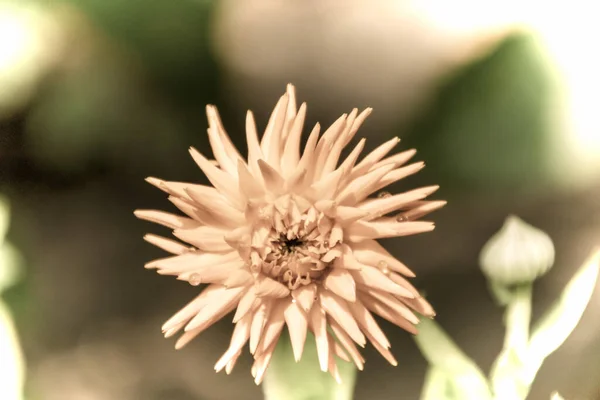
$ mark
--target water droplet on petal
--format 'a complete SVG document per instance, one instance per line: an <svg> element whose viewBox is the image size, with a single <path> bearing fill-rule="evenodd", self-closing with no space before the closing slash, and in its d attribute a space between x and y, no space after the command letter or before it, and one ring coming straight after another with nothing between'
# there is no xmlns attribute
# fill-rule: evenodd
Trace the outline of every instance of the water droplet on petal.
<svg viewBox="0 0 600 400"><path fill-rule="evenodd" d="M292 303L296 303L296 299L293 298L292 301Z"/></svg>
<svg viewBox="0 0 600 400"><path fill-rule="evenodd" d="M405 222L409 220L409 218L404 214L398 214L396 217L396 221L399 222Z"/></svg>
<svg viewBox="0 0 600 400"><path fill-rule="evenodd" d="M377 197L381 199L386 198L388 198L392 196L391 193L384 191L379 193L378 193Z"/></svg>
<svg viewBox="0 0 600 400"><path fill-rule="evenodd" d="M202 279L200 275L196 273L195 273L190 276L189 281L190 285L195 286L197 286L201 284L202 283Z"/></svg>
<svg viewBox="0 0 600 400"><path fill-rule="evenodd" d="M388 268L388 264L384 261L379 261L377 265L377 266L381 271L383 274L387 275L391 272L390 271Z"/></svg>

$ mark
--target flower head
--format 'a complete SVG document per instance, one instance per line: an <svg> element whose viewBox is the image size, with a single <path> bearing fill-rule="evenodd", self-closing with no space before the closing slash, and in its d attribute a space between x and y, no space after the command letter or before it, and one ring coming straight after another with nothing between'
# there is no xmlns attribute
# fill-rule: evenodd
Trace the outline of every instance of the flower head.
<svg viewBox="0 0 600 400"><path fill-rule="evenodd" d="M502 227L485 245L480 254L480 266L485 275L494 282L503 285L517 285L531 282L547 273L554 263L555 251L552 241L546 233L528 224L516 216L508 216Z"/></svg>
<svg viewBox="0 0 600 400"><path fill-rule="evenodd" d="M248 112L246 122L248 156L246 161L233 145L223 127L215 107L207 106L208 134L215 160L211 161L191 147L190 154L214 187L148 178L150 183L169 194L169 200L187 216L151 210L136 210L137 217L167 226L181 242L149 234L144 239L174 255L147 263L161 274L172 275L193 285L209 284L202 292L163 325L166 338L183 329L184 333L175 345L179 349L215 322L234 310L235 327L230 346L214 368L230 372L247 342L255 360L252 370L256 383L260 383L282 330L287 325L296 361L300 359L308 330L314 333L321 368L339 379L334 356L353 361L360 370L365 362L354 344L364 347L368 339L390 363L396 365L389 342L373 317L372 312L413 333L418 320L413 311L433 317L434 311L405 278L415 274L377 243L376 239L410 235L434 230L434 223L415 220L443 206L445 201L424 201L438 186L426 187L394 195L384 192L371 196L387 186L420 170L424 163L406 164L416 151L410 150L386 156L399 141L396 137L381 145L358 162L366 140L360 140L346 158L339 162L342 151L351 141L372 109L341 116L319 137L319 123L314 127L302 152L300 142L306 111L306 104L296 107L294 87L288 84L287 91L277 103L260 142L252 113Z"/></svg>

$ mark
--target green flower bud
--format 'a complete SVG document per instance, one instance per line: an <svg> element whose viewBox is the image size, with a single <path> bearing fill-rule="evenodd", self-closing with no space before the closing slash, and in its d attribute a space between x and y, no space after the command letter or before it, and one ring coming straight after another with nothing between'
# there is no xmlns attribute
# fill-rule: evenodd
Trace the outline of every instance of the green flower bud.
<svg viewBox="0 0 600 400"><path fill-rule="evenodd" d="M514 285L533 282L537 278L543 275L550 269L554 262L555 252L553 244L549 236L544 232L526 223L515 216L509 216L500 231L495 234L485 245L480 254L480 266L486 276L495 283L505 285Z"/></svg>

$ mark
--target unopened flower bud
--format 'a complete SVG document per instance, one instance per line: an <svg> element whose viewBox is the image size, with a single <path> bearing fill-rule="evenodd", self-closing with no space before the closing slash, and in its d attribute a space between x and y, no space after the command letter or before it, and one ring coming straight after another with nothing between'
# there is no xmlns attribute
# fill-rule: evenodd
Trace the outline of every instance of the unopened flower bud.
<svg viewBox="0 0 600 400"><path fill-rule="evenodd" d="M526 223L515 216L509 216L500 231L495 234L485 245L480 254L480 266L485 275L491 280L499 284L510 285L533 282L537 278L543 275L550 269L554 262L555 252L553 244L549 236L544 232Z"/></svg>

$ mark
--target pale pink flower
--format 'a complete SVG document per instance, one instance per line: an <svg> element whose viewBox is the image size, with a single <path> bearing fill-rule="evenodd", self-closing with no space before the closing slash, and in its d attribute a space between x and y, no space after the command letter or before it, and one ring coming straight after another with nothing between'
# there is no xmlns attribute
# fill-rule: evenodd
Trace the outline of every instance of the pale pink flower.
<svg viewBox="0 0 600 400"><path fill-rule="evenodd" d="M419 162L403 166L416 152L411 150L385 157L400 141L394 138L382 144L357 163L366 141L362 138L343 161L339 161L342 150L348 145L371 110L367 109L358 115L357 109L338 118L319 138L319 123L314 127L302 152L300 142L307 104L296 107L294 87L288 84L287 91L277 103L260 142L252 113L248 112L246 122L247 162L229 140L214 105L206 107L209 124L208 135L215 159L211 162L192 147L189 152L214 187L148 178L149 182L170 195L169 200L187 216L152 210L137 210L135 216L172 228L175 236L186 244L154 235L145 236L146 240L174 255L147 263L146 268L157 269L159 274L172 275L193 285L209 284L199 295L162 326L166 338L185 330L175 345L179 349L214 323L234 310L234 329L230 346L214 367L231 372L247 341L255 360L252 371L256 384L261 382L283 328L287 325L295 359L300 360L308 330L314 333L320 368L339 378L334 356L353 362L362 370L365 361L355 346L365 347L367 340L393 365L398 365L390 350L390 343L373 317L372 312L415 334L418 320L412 310L432 318L434 310L403 276L415 277L412 272L383 248L375 239L410 235L434 230L434 223L414 220L445 205L444 201L424 201L438 186L426 187L395 195L385 192L369 197L383 188L422 169L424 164Z"/></svg>

